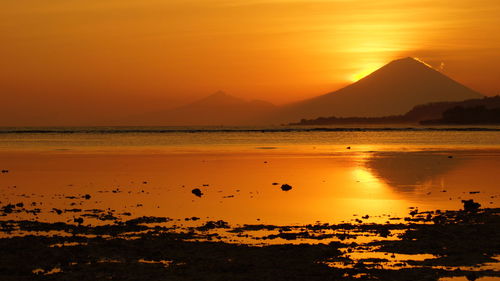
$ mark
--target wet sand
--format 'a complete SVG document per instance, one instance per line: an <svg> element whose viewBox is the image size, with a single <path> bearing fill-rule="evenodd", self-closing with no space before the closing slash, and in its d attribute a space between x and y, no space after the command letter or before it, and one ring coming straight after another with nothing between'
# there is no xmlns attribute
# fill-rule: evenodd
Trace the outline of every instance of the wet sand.
<svg viewBox="0 0 500 281"><path fill-rule="evenodd" d="M107 152L97 153L92 151L8 152L1 153L2 164L10 173L0 174L0 202L21 202L27 205L34 204L44 210L36 218L41 221L61 220L61 215L50 211L54 209L112 209L119 213L131 213L135 216L161 216L179 218L198 216L204 220L224 220L236 224L254 223L285 224L307 224L317 221L333 223L350 222L361 216L370 215L370 222L385 222L388 216L399 217L406 215L410 206L429 210L440 209L459 209L461 199L474 199L481 202L486 207L498 207L498 183L500 179L497 169L500 165L500 151L491 150L378 151L357 150L353 149L326 153L310 150L290 151L256 149L248 153L219 152L189 153L155 152ZM198 187L204 193L201 198L194 196L190 191ZM293 189L284 193L279 187L288 183ZM18 215L14 219L30 219L34 217ZM88 199L81 198L87 194L92 196Z"/></svg>
<svg viewBox="0 0 500 281"><path fill-rule="evenodd" d="M500 277L498 262L500 209L478 209L465 206L465 210L420 212L413 210L403 223L371 224L319 224L295 226L253 225L234 227L223 221L211 221L193 227L163 226L170 218L146 217L125 221L111 220L115 223L98 226L90 226L76 220L72 223L44 223L33 221L0 221L0 230L10 238L0 238L0 277L5 280L227 280L438 280L443 277L465 276L469 281L482 277ZM287 243L255 245L231 242L231 235L262 241L274 240L278 238L301 243ZM12 206L8 212L25 210L24 206ZM305 243L304 240L316 240L316 243ZM263 231L264 235L260 236L255 233Z"/></svg>
<svg viewBox="0 0 500 281"><path fill-rule="evenodd" d="M0 152L4 173L0 173L1 280L179 280L439 280L444 277L499 278L498 193L500 150L493 149L431 148L391 149L373 146L334 147L316 146L301 147L255 146L246 149L178 151L168 150L26 150ZM481 203L481 210L464 210L462 199ZM200 194L192 193L199 188Z"/></svg>

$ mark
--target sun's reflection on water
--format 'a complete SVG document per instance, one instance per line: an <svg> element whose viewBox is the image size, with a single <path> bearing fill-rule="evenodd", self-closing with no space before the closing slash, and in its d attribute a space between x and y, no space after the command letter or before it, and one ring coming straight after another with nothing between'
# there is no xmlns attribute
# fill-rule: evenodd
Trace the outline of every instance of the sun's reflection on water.
<svg viewBox="0 0 500 281"><path fill-rule="evenodd" d="M204 219L221 219L238 224L261 222L276 224L310 223L317 221L334 223L344 221L348 222L369 215L368 222L385 222L387 215L394 217L407 215L410 206L422 209L458 209L462 199L474 198L486 206L495 206L497 201L496 184L500 179L494 170L500 163L500 157L483 153L455 153L455 157L449 158L447 153L422 151L376 152L377 147L366 147L361 150L336 148L332 154L323 147L321 154L304 150L292 153L275 150L258 153L143 153L105 153L60 151L52 153L10 153L5 159L12 172L3 176L1 184L5 187L0 195L5 202L22 202L26 205L41 201L48 212L39 214L40 219L51 221L61 219L65 215L59 215L50 210L109 208L121 213L131 213L138 216L147 215L164 216L182 219L195 216ZM203 190L203 196L199 199L190 192L194 187ZM282 191L279 186L286 183L294 187L289 191ZM90 200L80 199L87 194L92 195ZM481 191L470 195L468 191ZM70 218L76 213L67 213Z"/></svg>

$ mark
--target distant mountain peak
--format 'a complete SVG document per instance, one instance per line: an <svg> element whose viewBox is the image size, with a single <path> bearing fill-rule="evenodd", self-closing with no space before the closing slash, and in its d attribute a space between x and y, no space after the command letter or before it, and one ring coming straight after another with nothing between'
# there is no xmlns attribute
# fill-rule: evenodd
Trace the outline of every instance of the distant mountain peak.
<svg viewBox="0 0 500 281"><path fill-rule="evenodd" d="M417 58L413 57L406 57L402 58L396 59L388 63L401 62L409 62L413 63L416 62L420 62L421 60Z"/></svg>
<svg viewBox="0 0 500 281"><path fill-rule="evenodd" d="M404 57L406 58L402 58L394 60L387 64L386 66L395 65L405 66L409 67L416 66L422 67L420 66L425 66L429 68L434 69L431 65L420 59L416 57Z"/></svg>
<svg viewBox="0 0 500 281"><path fill-rule="evenodd" d="M247 102L245 100L226 93L226 92L222 91L218 91L214 93L196 101L187 106L195 105L202 106L227 106L237 104L242 104Z"/></svg>
<svg viewBox="0 0 500 281"><path fill-rule="evenodd" d="M415 62L422 63L424 62L420 59L416 57L403 57L405 58L401 58L393 60L393 62L398 62L396 61L403 62L410 62L414 63Z"/></svg>
<svg viewBox="0 0 500 281"><path fill-rule="evenodd" d="M226 97L231 96L224 91L220 90L217 91L212 94L208 96L211 97Z"/></svg>
<svg viewBox="0 0 500 281"><path fill-rule="evenodd" d="M436 71L431 65L420 59L415 57L406 57L404 58L396 59L383 66L371 74L366 77L373 76L378 73L385 72L390 72L392 76L396 77L400 75L418 75L419 73L430 72L434 72Z"/></svg>
<svg viewBox="0 0 500 281"><path fill-rule="evenodd" d="M155 112L142 116L142 122L151 125L174 125L178 126L187 125L194 126L217 125L255 125L262 124L262 116L267 115L276 108L274 105L264 101L254 100L250 101L230 95L223 91L218 91L214 93L188 104L172 109L163 111Z"/></svg>
<svg viewBox="0 0 500 281"><path fill-rule="evenodd" d="M287 106L277 114L279 122L293 122L304 118L308 119L324 116L349 117L355 116L360 117L372 117L403 114L418 104L423 104L432 102L459 101L483 97L480 94L448 77L420 59L412 57L406 57L392 61L365 77L356 82L336 91Z"/></svg>

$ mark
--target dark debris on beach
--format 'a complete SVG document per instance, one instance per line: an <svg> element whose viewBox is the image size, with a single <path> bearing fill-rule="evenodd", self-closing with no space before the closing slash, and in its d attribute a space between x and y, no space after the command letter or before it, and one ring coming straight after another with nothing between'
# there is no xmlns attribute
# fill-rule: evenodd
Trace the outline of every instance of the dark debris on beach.
<svg viewBox="0 0 500 281"><path fill-rule="evenodd" d="M292 189L292 186L287 184L283 184L281 187L281 190L286 191L288 191Z"/></svg>
<svg viewBox="0 0 500 281"><path fill-rule="evenodd" d="M223 220L202 222L199 226L164 225L176 220L162 217L141 217L124 220L110 210L80 210L81 217L75 217L73 221L52 223L24 220L0 220L0 232L4 234L0 241L0 280L274 280L438 280L443 277L466 276L470 280L483 276L500 276L498 271L476 266L496 262L500 247L500 209L480 209L475 201L464 201L464 209L457 211L433 211L421 212L412 208L412 214L397 223L328 224L322 223L298 226L255 225L231 226ZM109 215L110 224L92 225L82 218L86 214ZM426 254L433 258L400 261L395 265L391 265L391 259L400 255L413 255ZM352 258L351 254L362 251L385 253L388 258ZM257 244L226 241L225 234L265 242ZM9 204L2 207L1 212L21 212L28 207L17 204ZM373 237L370 242L355 242L357 237ZM277 245L266 243L275 240L281 242ZM185 220L194 222L200 219L193 217Z"/></svg>
<svg viewBox="0 0 500 281"><path fill-rule="evenodd" d="M192 191L192 195L193 194L198 197L202 197L203 193L202 192L199 188L194 188L196 189L192 189L191 193Z"/></svg>

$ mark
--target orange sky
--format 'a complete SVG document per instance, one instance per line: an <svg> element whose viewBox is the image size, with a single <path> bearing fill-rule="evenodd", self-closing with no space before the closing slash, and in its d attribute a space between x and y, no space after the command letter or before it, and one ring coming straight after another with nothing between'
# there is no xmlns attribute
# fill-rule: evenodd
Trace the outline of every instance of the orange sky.
<svg viewBox="0 0 500 281"><path fill-rule="evenodd" d="M323 94L347 84L393 59L405 56L419 57L459 81L487 95L500 94L500 2L496 0L434 0L430 1L396 0L363 1L333 0L58 0L18 0L2 2L0 10L0 93L4 104L10 105L0 112L0 125L10 125L38 123L55 124L54 120L66 119L75 123L96 120L171 107L221 89L236 96L252 99L263 99L279 104Z"/></svg>

